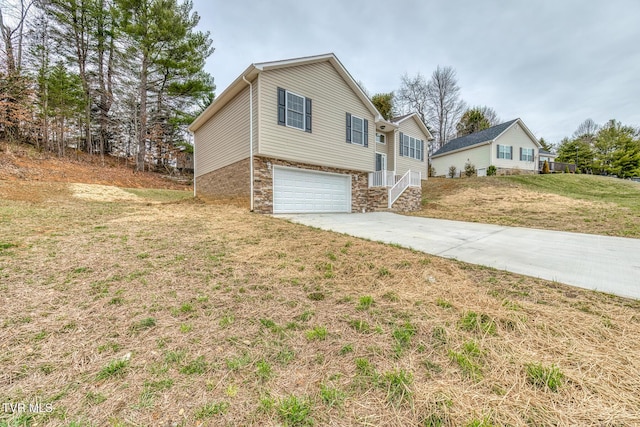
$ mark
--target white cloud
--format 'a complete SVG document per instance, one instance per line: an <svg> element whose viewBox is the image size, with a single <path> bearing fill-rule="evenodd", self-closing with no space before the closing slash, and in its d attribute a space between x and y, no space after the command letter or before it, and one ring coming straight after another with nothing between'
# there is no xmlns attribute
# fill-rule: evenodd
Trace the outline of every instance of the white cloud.
<svg viewBox="0 0 640 427"><path fill-rule="evenodd" d="M194 0L194 8L202 17L200 28L212 32L216 50L206 67L215 78L219 93L251 63L334 52L357 81L362 81L371 93L398 90L401 74L419 72L428 77L438 65L449 65L457 70L463 98L471 105L487 105L495 109L504 121L520 116L537 135L553 142L570 135L585 118L592 118L600 124L613 117L629 125L640 126L640 111L637 107L640 94L637 72L640 67L640 26L637 22L640 12L640 3L636 0L610 0L603 2L540 0L513 2L494 0L479 2L452 0L447 2L410 0L385 1L295 0Z"/></svg>

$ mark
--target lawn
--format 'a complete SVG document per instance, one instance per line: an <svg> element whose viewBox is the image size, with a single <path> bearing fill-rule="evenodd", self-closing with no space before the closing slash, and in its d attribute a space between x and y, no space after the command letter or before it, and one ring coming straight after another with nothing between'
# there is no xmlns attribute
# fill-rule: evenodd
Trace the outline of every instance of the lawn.
<svg viewBox="0 0 640 427"><path fill-rule="evenodd" d="M229 206L206 204L190 198L189 193L118 189L87 185L0 180L0 404L0 426L351 425L429 426L638 425L640 401L640 302L444 259L409 250L314 229ZM39 406L41 413L18 410L20 404Z"/></svg>
<svg viewBox="0 0 640 427"><path fill-rule="evenodd" d="M528 175L458 179L429 179L423 186L423 208L417 215L437 218L546 229L635 238L640 238L640 185L634 182L599 176L566 174Z"/></svg>

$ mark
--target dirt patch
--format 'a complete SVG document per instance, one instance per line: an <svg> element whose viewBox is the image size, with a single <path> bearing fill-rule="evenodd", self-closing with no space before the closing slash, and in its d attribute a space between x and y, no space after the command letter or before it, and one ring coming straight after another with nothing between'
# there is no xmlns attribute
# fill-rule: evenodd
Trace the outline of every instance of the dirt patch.
<svg viewBox="0 0 640 427"><path fill-rule="evenodd" d="M73 193L73 196L77 198L87 200L108 202L117 201L124 201L139 202L144 200L138 196L116 187L93 184L70 184L70 188Z"/></svg>

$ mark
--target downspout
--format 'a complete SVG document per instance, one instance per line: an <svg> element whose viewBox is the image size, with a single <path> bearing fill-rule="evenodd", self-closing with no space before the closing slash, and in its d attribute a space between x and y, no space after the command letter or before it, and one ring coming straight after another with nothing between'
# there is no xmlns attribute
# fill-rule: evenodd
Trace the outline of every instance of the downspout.
<svg viewBox="0 0 640 427"><path fill-rule="evenodd" d="M190 132L193 138L193 197L196 198L196 169L196 149L195 138L195 134L194 132Z"/></svg>
<svg viewBox="0 0 640 427"><path fill-rule="evenodd" d="M249 85L250 91L249 97L250 99L250 211L253 212L254 210L254 177L253 154L253 96L252 83L247 80L243 74L242 79Z"/></svg>

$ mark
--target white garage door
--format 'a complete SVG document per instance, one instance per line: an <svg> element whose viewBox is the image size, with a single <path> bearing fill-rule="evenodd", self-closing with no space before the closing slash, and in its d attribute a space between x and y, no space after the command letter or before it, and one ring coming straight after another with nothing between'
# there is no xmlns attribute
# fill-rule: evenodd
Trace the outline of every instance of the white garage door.
<svg viewBox="0 0 640 427"><path fill-rule="evenodd" d="M351 175L346 175L325 173L292 168L280 168L274 167L273 186L273 213L305 213L328 212L351 212Z"/></svg>

